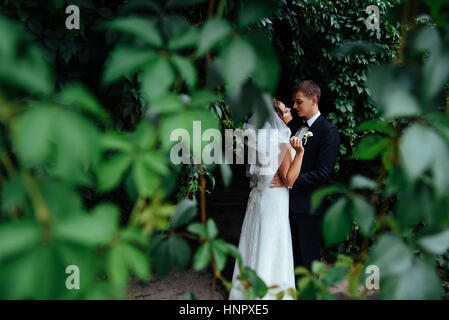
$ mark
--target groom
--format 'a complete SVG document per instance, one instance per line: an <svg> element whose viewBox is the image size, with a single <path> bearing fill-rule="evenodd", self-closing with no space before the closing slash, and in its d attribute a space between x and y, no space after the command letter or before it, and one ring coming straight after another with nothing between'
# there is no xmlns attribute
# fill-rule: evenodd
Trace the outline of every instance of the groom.
<svg viewBox="0 0 449 320"><path fill-rule="evenodd" d="M304 146L304 155L300 174L290 190L290 223L292 231L292 236L295 266L302 265L310 270L312 261L320 259L321 224L322 218L326 210L324 202L315 212L311 212L311 196L314 191L327 185L332 177L340 143L339 133L337 127L324 118L320 113L318 105L321 93L319 86L311 80L305 80L295 85L292 90L293 108L303 120L300 130L306 128L311 132ZM285 186L279 175L275 175L271 187L281 187Z"/></svg>

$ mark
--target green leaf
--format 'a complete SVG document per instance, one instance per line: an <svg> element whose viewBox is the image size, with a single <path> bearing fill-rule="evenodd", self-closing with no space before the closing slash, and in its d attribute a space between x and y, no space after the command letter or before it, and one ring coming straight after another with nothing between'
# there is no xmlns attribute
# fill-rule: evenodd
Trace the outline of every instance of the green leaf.
<svg viewBox="0 0 449 320"><path fill-rule="evenodd" d="M110 204L100 204L92 210L92 214L90 215L84 213L74 214L55 225L55 232L58 238L62 240L79 244L85 246L95 246L107 244L112 238L118 227L119 221L119 212L118 208Z"/></svg>
<svg viewBox="0 0 449 320"><path fill-rule="evenodd" d="M133 148L133 145L121 134L117 132L105 132L100 138L100 145L103 150L118 151L125 152L132 152Z"/></svg>
<svg viewBox="0 0 449 320"><path fill-rule="evenodd" d="M157 59L157 54L151 50L145 49L139 49L131 47L118 47L112 52L105 65L105 71L103 76L103 80L105 84L109 84L117 80L122 77L129 75L139 70L145 65L153 60Z"/></svg>
<svg viewBox="0 0 449 320"><path fill-rule="evenodd" d="M87 90L83 86L79 85L69 85L60 93L59 97L62 103L70 105L75 105L83 110L96 116L100 119L104 121L109 119L109 115L101 106L97 99Z"/></svg>
<svg viewBox="0 0 449 320"><path fill-rule="evenodd" d="M438 137L430 128L418 124L414 124L404 130L400 142L400 152L404 167L410 178L415 179L419 176L431 165L434 147L437 143Z"/></svg>
<svg viewBox="0 0 449 320"><path fill-rule="evenodd" d="M376 135L368 135L362 139L354 152L351 157L356 159L363 160L371 160L376 158L381 152L385 150L389 143L389 139Z"/></svg>
<svg viewBox="0 0 449 320"><path fill-rule="evenodd" d="M228 86L233 90L240 87L248 78L256 65L256 54L252 46L245 40L241 38L233 38L221 52L220 56L221 62L220 67L222 75Z"/></svg>
<svg viewBox="0 0 449 320"><path fill-rule="evenodd" d="M212 18L206 22L202 28L200 35L200 38L198 50L199 55L203 55L207 52L222 40L226 38L232 31L231 25L225 20L218 18Z"/></svg>
<svg viewBox="0 0 449 320"><path fill-rule="evenodd" d="M197 272L198 271L203 269L209 264L211 255L211 250L210 243L206 242L201 245L196 252L194 256L194 268Z"/></svg>
<svg viewBox="0 0 449 320"><path fill-rule="evenodd" d="M351 232L351 221L349 217L349 213L347 210L347 198L340 198L337 202L330 207L326 213L323 220L323 233L326 244L330 246L337 244L345 240L347 235Z"/></svg>
<svg viewBox="0 0 449 320"><path fill-rule="evenodd" d="M187 25L175 34L171 36L168 41L168 48L171 50L180 50L182 49L196 47L199 39L199 34L198 30L194 27L189 25Z"/></svg>
<svg viewBox="0 0 449 320"><path fill-rule="evenodd" d="M191 98L192 98L191 107L194 108L205 108L209 106L211 104L217 102L218 98L217 94L209 90L203 89L201 90L197 90L193 92Z"/></svg>
<svg viewBox="0 0 449 320"><path fill-rule="evenodd" d="M395 133L394 128L387 122L381 119L374 119L372 120L366 121L361 124L357 127L356 131L360 132L361 131L365 131L372 130L377 132L386 134L392 137Z"/></svg>
<svg viewBox="0 0 449 320"><path fill-rule="evenodd" d="M175 229L180 227L186 224L192 220L197 214L197 204L196 200L184 199L177 206L176 210L172 216L170 217L172 228Z"/></svg>
<svg viewBox="0 0 449 320"><path fill-rule="evenodd" d="M158 97L166 91L167 91L174 81L175 77L173 70L168 60L160 57L148 64L143 73L142 82L142 90L147 96L150 100L154 99Z"/></svg>
<svg viewBox="0 0 449 320"><path fill-rule="evenodd" d="M280 72L280 66L277 58L276 53L267 38L265 34L259 33L261 34L253 35L249 36L248 39L253 47L256 54L256 65L252 73L251 77L258 86L274 95L276 87L277 86Z"/></svg>
<svg viewBox="0 0 449 320"><path fill-rule="evenodd" d="M92 122L74 112L61 109L54 109L56 120L54 124L54 136L56 156L53 168L51 170L52 174L74 184L91 185L89 176L87 173L88 167L95 167L98 163L100 159L100 149L98 145L99 139L99 130Z"/></svg>
<svg viewBox="0 0 449 320"><path fill-rule="evenodd" d="M0 260L3 264L4 259L6 259L12 256L23 254L23 252L32 248L36 246L41 240L41 231L38 224L30 222L22 222L18 223L12 223L4 224L0 226Z"/></svg>
<svg viewBox="0 0 449 320"><path fill-rule="evenodd" d="M153 152L148 152L143 155L142 160L148 169L160 174L165 175L169 174L170 172L167 165L167 159L166 157L159 153Z"/></svg>
<svg viewBox="0 0 449 320"><path fill-rule="evenodd" d="M397 283L394 289L390 291L394 294L390 299L407 300L432 300L441 299L443 292L440 279L434 269L419 259L415 257L413 266L410 268L397 279ZM413 281L409 280L413 278Z"/></svg>
<svg viewBox="0 0 449 320"><path fill-rule="evenodd" d="M252 270L248 267L245 267L243 272L242 279L246 279L250 281L253 290L257 297L261 298L262 297L267 293L268 289L267 285L264 282L257 274L256 272Z"/></svg>
<svg viewBox="0 0 449 320"><path fill-rule="evenodd" d="M432 235L423 237L419 240L419 244L427 251L433 254L443 254L448 250L449 246L449 230L448 230Z"/></svg>
<svg viewBox="0 0 449 320"><path fill-rule="evenodd" d="M370 204L366 200L359 196L355 196L352 201L352 214L353 218L359 226L361 232L364 236L368 236L371 234L372 230L371 230L375 220L375 214L374 210Z"/></svg>
<svg viewBox="0 0 449 320"><path fill-rule="evenodd" d="M135 130L132 139L133 141L140 149L147 150L153 147L157 139L156 136L157 133L153 124L152 126L147 120L143 119L144 120L140 121Z"/></svg>
<svg viewBox="0 0 449 320"><path fill-rule="evenodd" d="M20 175L17 174L10 177L3 185L1 191L1 210L8 211L12 210L22 205L25 200L27 196L27 192L24 184Z"/></svg>
<svg viewBox="0 0 449 320"><path fill-rule="evenodd" d="M140 17L134 16L129 17L119 18L107 23L107 27L129 34L138 38L139 39L144 41L153 46L157 47L161 47L163 42L158 30L154 23L147 19Z"/></svg>
<svg viewBox="0 0 449 320"><path fill-rule="evenodd" d="M343 280L346 275L348 272L348 268L346 267L338 266L340 267L335 267L329 270L326 275L324 279L324 282L326 286L331 286L338 283Z"/></svg>
<svg viewBox="0 0 449 320"><path fill-rule="evenodd" d="M149 242L155 246L152 255L152 259L154 267L158 274L162 276L167 276L171 271L173 267L173 260L171 255L170 248L168 240L162 240L161 242L157 241L153 241Z"/></svg>
<svg viewBox="0 0 449 320"><path fill-rule="evenodd" d="M128 272L126 262L124 258L123 260L122 246L119 245L112 247L107 256L106 261L107 270L109 278L112 284L117 288L124 289L127 283L128 279Z"/></svg>
<svg viewBox="0 0 449 320"><path fill-rule="evenodd" d="M206 227L201 223L192 223L187 227L187 231L191 232L191 233L199 235L204 238L208 238L207 237Z"/></svg>
<svg viewBox="0 0 449 320"><path fill-rule="evenodd" d="M223 182L225 187L229 187L230 184L232 179L232 171L229 165L225 163L221 163L223 164L220 164L220 171L222 176Z"/></svg>
<svg viewBox="0 0 449 320"><path fill-rule="evenodd" d="M217 245L215 245L215 241L211 243L212 253L213 256L216 268L221 272L224 268L226 264L227 257L225 251L224 251L220 248L222 247L220 243L217 247Z"/></svg>
<svg viewBox="0 0 449 320"><path fill-rule="evenodd" d="M351 189L365 189L374 190L376 186L376 182L364 176L358 174L351 177L350 186Z"/></svg>
<svg viewBox="0 0 449 320"><path fill-rule="evenodd" d="M172 93L168 93L161 96L152 101L150 105L150 110L157 112L161 114L166 114L175 113L181 111L183 107L183 103L181 99L178 95Z"/></svg>
<svg viewBox="0 0 449 320"><path fill-rule="evenodd" d="M183 79L184 79L186 83L189 88L194 88L197 82L197 73L194 64L188 59L179 55L175 54L171 56L171 60L174 65Z"/></svg>
<svg viewBox="0 0 449 320"><path fill-rule="evenodd" d="M160 184L160 179L158 175L152 170L147 167L142 160L140 160L135 162L132 171L134 182L136 184L138 192L143 195L151 196L156 191Z"/></svg>
<svg viewBox="0 0 449 320"><path fill-rule="evenodd" d="M206 223L206 232L209 239L215 239L218 234L218 229L214 220L210 219L208 219Z"/></svg>
<svg viewBox="0 0 449 320"><path fill-rule="evenodd" d="M27 109L24 113L20 115L13 129L13 145L21 161L24 165L29 167L42 165L47 159L50 154L53 130L53 125L55 121L55 116L50 107L38 105Z"/></svg>
<svg viewBox="0 0 449 320"><path fill-rule="evenodd" d="M276 2L269 0L249 0L244 3L242 7L238 13L238 23L240 27L245 27L252 23L264 18L268 17L273 14L276 9Z"/></svg>
<svg viewBox="0 0 449 320"><path fill-rule="evenodd" d="M150 271L149 260L147 256L141 251L136 248L135 247L125 243L119 243L118 246L120 246L120 252L129 270L131 270L139 279L144 280L148 280L150 277Z"/></svg>
<svg viewBox="0 0 449 320"><path fill-rule="evenodd" d="M178 236L171 236L168 241L169 245L170 255L173 262L180 270L184 270L186 268L190 258L191 252L190 247L185 239Z"/></svg>
<svg viewBox="0 0 449 320"><path fill-rule="evenodd" d="M386 119L393 119L401 117L406 117L419 115L421 111L418 103L416 99L409 93L405 90L398 89L393 91L390 96L385 102L385 107L384 114Z"/></svg>
<svg viewBox="0 0 449 320"><path fill-rule="evenodd" d="M396 275L408 271L412 264L413 254L400 237L390 234L385 234L380 237L372 252L370 265L371 263L379 267L383 276Z"/></svg>
<svg viewBox="0 0 449 320"><path fill-rule="evenodd" d="M130 166L132 162L132 158L130 154L120 153L112 156L101 164L97 170L98 182L98 188L100 192L103 192L111 190L117 186L120 182L124 174Z"/></svg>
<svg viewBox="0 0 449 320"><path fill-rule="evenodd" d="M315 212L315 211L319 206L323 200L324 199L329 195L340 193L345 193L346 189L343 185L339 184L332 184L334 185L327 186L323 188L321 188L313 192L311 199L311 212Z"/></svg>

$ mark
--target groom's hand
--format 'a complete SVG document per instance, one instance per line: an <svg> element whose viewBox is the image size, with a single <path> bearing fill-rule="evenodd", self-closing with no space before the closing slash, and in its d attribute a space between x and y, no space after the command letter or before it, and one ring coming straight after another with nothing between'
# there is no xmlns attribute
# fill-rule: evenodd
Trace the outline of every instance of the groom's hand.
<svg viewBox="0 0 449 320"><path fill-rule="evenodd" d="M284 187L286 186L282 180L279 174L277 173L276 173L273 178L271 183L270 188L275 188Z"/></svg>

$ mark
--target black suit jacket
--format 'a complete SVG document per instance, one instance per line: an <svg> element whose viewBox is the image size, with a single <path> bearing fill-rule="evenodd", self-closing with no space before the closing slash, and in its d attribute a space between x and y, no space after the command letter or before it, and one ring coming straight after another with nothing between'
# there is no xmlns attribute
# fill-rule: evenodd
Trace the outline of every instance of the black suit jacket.
<svg viewBox="0 0 449 320"><path fill-rule="evenodd" d="M340 139L338 129L335 125L326 120L321 114L315 121L309 129L314 134L308 140L304 148L305 149L300 174L290 190L290 209L293 213L300 214L310 214L310 199L313 192L318 189L328 185L333 173L336 160L339 151ZM319 215L323 215L326 209L325 202L321 205L314 214Z"/></svg>

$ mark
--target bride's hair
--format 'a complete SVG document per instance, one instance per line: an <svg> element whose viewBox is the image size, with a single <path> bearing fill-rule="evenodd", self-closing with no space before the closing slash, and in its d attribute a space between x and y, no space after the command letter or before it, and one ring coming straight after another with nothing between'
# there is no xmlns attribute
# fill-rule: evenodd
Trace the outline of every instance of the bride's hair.
<svg viewBox="0 0 449 320"><path fill-rule="evenodd" d="M279 104L280 104L278 100L274 98L273 97L273 101L274 109L278 116L282 119L283 117L284 112L280 109Z"/></svg>

